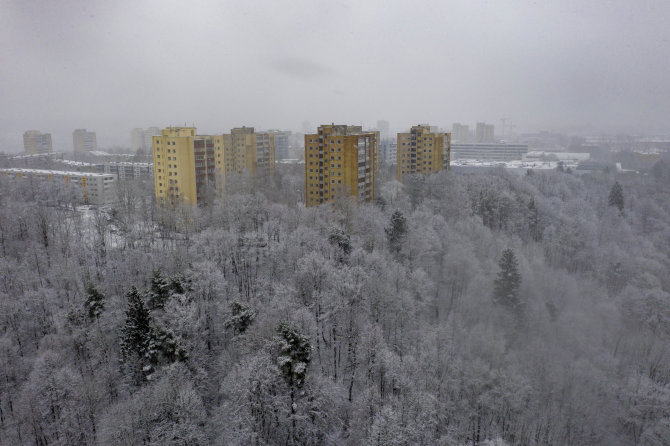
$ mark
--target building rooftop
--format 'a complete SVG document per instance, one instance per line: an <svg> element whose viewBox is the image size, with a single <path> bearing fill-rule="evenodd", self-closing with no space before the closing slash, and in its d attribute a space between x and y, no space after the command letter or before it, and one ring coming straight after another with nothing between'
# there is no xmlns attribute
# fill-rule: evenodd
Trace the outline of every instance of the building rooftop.
<svg viewBox="0 0 670 446"><path fill-rule="evenodd" d="M96 177L110 177L114 178L115 176L112 174L85 172L64 171L58 170L32 169L21 168L0 168L0 172L28 173L39 175L58 175Z"/></svg>

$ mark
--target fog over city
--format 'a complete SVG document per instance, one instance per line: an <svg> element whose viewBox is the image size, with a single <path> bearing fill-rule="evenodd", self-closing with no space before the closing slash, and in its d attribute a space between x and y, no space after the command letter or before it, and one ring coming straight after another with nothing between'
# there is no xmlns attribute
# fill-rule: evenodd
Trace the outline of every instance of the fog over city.
<svg viewBox="0 0 670 446"><path fill-rule="evenodd" d="M219 2L129 1L97 2L69 0L53 2L3 0L0 4L0 64L2 71L0 118L0 151L19 151L22 131L34 127L54 134L54 150L69 150L73 128L95 129L101 147L126 146L130 128L139 127L196 124L203 133L215 133L241 124L302 131L302 123L343 122L371 125L381 118L390 121L393 131L405 131L414 122L430 122L446 128L453 122L489 121L499 125L501 117L510 117L518 131L560 130L581 133L657 133L666 131L670 111L670 44L667 31L670 3L660 0L632 2L626 0L510 1L291 1L223 1Z"/></svg>
<svg viewBox="0 0 670 446"><path fill-rule="evenodd" d="M667 0L407 1L147 1L0 0L0 446L670 446L670 4Z"/></svg>

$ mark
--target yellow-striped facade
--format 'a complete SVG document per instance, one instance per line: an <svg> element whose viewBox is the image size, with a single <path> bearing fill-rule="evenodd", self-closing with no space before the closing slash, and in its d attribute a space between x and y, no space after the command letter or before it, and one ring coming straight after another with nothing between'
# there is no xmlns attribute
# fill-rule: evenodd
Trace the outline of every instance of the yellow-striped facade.
<svg viewBox="0 0 670 446"><path fill-rule="evenodd" d="M426 175L443 170L449 170L450 166L450 159L451 137L451 133L433 132L429 125L418 125L412 127L408 133L397 133L397 150L396 177L398 181L402 181L405 176L412 174L422 174Z"/></svg>
<svg viewBox="0 0 670 446"><path fill-rule="evenodd" d="M253 175L274 175L275 160L274 155L274 135L265 133L255 133L253 128L232 129L231 134L211 135L197 135L196 127L168 127L162 131L160 136L153 136L154 177L156 198L159 203L173 205L179 204L202 205L211 203L214 196L224 193L226 174L248 172Z"/></svg>
<svg viewBox="0 0 670 446"><path fill-rule="evenodd" d="M335 125L321 125L315 134L305 134L305 203L307 207L313 206L331 201L342 196L353 196L358 203L372 201L374 197L374 182L377 163L376 156L379 149L379 132L373 131L363 131L361 126Z"/></svg>

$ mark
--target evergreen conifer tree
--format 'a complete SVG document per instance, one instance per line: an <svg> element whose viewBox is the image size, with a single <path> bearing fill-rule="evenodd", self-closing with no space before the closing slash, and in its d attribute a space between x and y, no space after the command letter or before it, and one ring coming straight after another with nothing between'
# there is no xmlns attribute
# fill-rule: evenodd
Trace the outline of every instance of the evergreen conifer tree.
<svg viewBox="0 0 670 446"><path fill-rule="evenodd" d="M407 234L407 224L404 215L397 209L391 216L390 226L385 229L390 251L396 255L400 253L403 244Z"/></svg>
<svg viewBox="0 0 670 446"><path fill-rule="evenodd" d="M499 264L500 270L494 283L494 290L493 299L495 303L500 304L516 312L521 311L521 304L518 293L521 282L521 277L518 268L518 262L512 249L506 249L503 252L498 264Z"/></svg>
<svg viewBox="0 0 670 446"><path fill-rule="evenodd" d="M615 182L610 191L608 202L609 206L613 206L619 209L620 212L623 212L624 206L624 200L623 189L620 183Z"/></svg>
<svg viewBox="0 0 670 446"><path fill-rule="evenodd" d="M151 309L162 308L170 295L171 289L171 285L160 269L154 270L151 280L151 288L149 294L148 304Z"/></svg>
<svg viewBox="0 0 670 446"><path fill-rule="evenodd" d="M125 294L128 300L128 306L126 310L126 319L120 333L121 359L122 363L128 366L136 384L140 384L153 369L152 365L155 346L153 340L152 319L137 288L133 286L130 291Z"/></svg>
<svg viewBox="0 0 670 446"><path fill-rule="evenodd" d="M85 304L88 313L91 320L98 319L104 310L104 302L105 296L96 289L93 285L89 283L86 287L87 297Z"/></svg>

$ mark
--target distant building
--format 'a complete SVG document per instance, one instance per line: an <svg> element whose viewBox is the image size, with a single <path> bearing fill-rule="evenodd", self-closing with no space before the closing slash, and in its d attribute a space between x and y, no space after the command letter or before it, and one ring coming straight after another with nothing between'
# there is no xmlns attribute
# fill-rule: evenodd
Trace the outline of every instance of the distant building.
<svg viewBox="0 0 670 446"><path fill-rule="evenodd" d="M271 176L275 171L274 137L273 133L255 133L252 127L233 128L230 134L214 135L196 135L196 127L168 127L161 132L161 136L153 137L153 163L156 198L159 203L174 205L181 203L193 205L202 205L209 204L215 195L224 192L226 176L230 174L247 172L253 175Z"/></svg>
<svg viewBox="0 0 670 446"><path fill-rule="evenodd" d="M48 153L53 151L51 134L47 133L42 133L37 130L28 130L23 134L24 150L26 154Z"/></svg>
<svg viewBox="0 0 670 446"><path fill-rule="evenodd" d="M75 154L82 154L97 150L97 140L95 132L90 132L85 129L76 129L73 133L73 146Z"/></svg>
<svg viewBox="0 0 670 446"><path fill-rule="evenodd" d="M230 135L223 135L225 142L225 173L242 173L246 171L252 175L273 175L275 170L275 134L271 133L256 133L253 127L232 128Z"/></svg>
<svg viewBox="0 0 670 446"><path fill-rule="evenodd" d="M308 134L304 135L305 149L305 202L307 207L329 202L341 196L353 196L358 203L365 202L371 202L374 198L374 180L377 163L375 158L379 150L378 140L380 132L374 131L363 131L361 126L335 125L320 125L316 134Z"/></svg>
<svg viewBox="0 0 670 446"><path fill-rule="evenodd" d="M470 131L468 125L463 125L459 123L454 123L452 126L452 142L466 142L470 141Z"/></svg>
<svg viewBox="0 0 670 446"><path fill-rule="evenodd" d="M387 139L381 141L380 148L380 158L383 163L391 165L396 163L397 155L397 141Z"/></svg>
<svg viewBox="0 0 670 446"><path fill-rule="evenodd" d="M157 127L149 127L143 131L143 135L144 141L143 150L150 151L153 146L153 136L161 136L161 130Z"/></svg>
<svg viewBox="0 0 670 446"><path fill-rule="evenodd" d="M426 175L443 170L448 170L450 161L451 133L443 133L432 130L428 124L413 126L408 133L397 133L397 150L396 177L398 181L402 181L405 176L412 174L422 174Z"/></svg>
<svg viewBox="0 0 670 446"><path fill-rule="evenodd" d="M475 142L480 143L491 143L495 141L494 130L494 124L487 124L483 122L478 122L476 125L475 138Z"/></svg>
<svg viewBox="0 0 670 446"><path fill-rule="evenodd" d="M154 172L152 163L126 162L106 162L108 163L96 164L97 172L111 174L115 175L118 180L134 180L144 178L151 178Z"/></svg>
<svg viewBox="0 0 670 446"><path fill-rule="evenodd" d="M90 204L102 205L111 203L115 201L117 196L116 192L114 175L86 172L77 172L54 170L28 169L13 168L0 169L0 174L15 178L34 178L40 181L53 181L52 185L56 187L72 187L80 189L82 193L81 197L83 203Z"/></svg>
<svg viewBox="0 0 670 446"><path fill-rule="evenodd" d="M528 145L524 144L484 143L474 143L458 144L454 143L451 146L452 155L454 160L466 159L488 161L504 161L521 160L528 151Z"/></svg>
<svg viewBox="0 0 670 446"><path fill-rule="evenodd" d="M388 121L384 120L379 120L378 119L376 128L380 133L380 137L382 141L391 138L390 129L390 125Z"/></svg>
<svg viewBox="0 0 670 446"><path fill-rule="evenodd" d="M268 133L272 133L274 136L275 158L277 160L290 159L289 152L290 140L292 136L292 131L268 130Z"/></svg>
<svg viewBox="0 0 670 446"><path fill-rule="evenodd" d="M131 143L130 147L133 152L145 150L146 147L144 137L144 130L141 128L135 128L131 130Z"/></svg>

